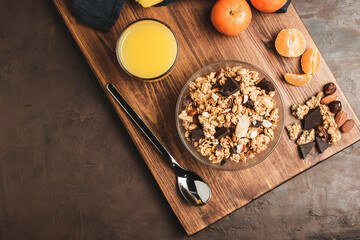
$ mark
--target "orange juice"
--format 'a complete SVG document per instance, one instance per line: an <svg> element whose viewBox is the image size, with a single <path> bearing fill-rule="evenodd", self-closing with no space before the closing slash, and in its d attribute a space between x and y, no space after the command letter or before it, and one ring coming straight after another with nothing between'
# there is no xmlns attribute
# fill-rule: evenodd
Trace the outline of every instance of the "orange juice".
<svg viewBox="0 0 360 240"><path fill-rule="evenodd" d="M119 39L117 45L117 56L120 64L125 71L131 75L144 80L153 80L161 78L171 70L177 60L178 54L178 43L175 35L170 28L161 22L153 19L145 19L134 22L124 30Z"/></svg>

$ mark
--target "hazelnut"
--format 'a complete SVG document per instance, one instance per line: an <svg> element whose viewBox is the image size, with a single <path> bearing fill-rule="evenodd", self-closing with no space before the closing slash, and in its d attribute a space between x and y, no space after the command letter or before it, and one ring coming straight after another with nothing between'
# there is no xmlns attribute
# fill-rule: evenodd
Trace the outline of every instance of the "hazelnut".
<svg viewBox="0 0 360 240"><path fill-rule="evenodd" d="M336 91L336 85L333 83L329 83L324 86L324 91L326 95L330 95L335 93Z"/></svg>
<svg viewBox="0 0 360 240"><path fill-rule="evenodd" d="M331 102L328 106L331 112L336 114L337 113L341 111L342 107L342 105L340 101L335 101Z"/></svg>

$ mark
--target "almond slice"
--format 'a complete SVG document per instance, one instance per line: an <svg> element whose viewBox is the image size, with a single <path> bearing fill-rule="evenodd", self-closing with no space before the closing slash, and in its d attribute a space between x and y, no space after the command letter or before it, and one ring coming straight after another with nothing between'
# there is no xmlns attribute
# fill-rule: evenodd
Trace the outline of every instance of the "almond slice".
<svg viewBox="0 0 360 240"><path fill-rule="evenodd" d="M239 119L236 127L235 132L236 137L240 138L245 137L246 133L247 134L249 126L249 117L246 115L242 115Z"/></svg>

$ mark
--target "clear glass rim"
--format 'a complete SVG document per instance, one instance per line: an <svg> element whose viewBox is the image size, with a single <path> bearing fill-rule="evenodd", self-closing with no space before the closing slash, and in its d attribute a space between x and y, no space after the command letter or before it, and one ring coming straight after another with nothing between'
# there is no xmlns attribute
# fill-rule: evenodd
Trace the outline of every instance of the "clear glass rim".
<svg viewBox="0 0 360 240"><path fill-rule="evenodd" d="M186 149L190 152L192 156L200 162L210 167L218 170L227 171L236 171L245 170L250 168L260 163L266 159L274 150L277 146L280 141L281 137L283 134L285 123L285 110L283 98L277 86L270 76L261 69L249 63L237 60L225 60L223 61L215 62L205 66L199 70L194 73L184 85L178 97L176 105L175 116L175 121L178 134L182 142ZM283 118L284 118L281 126L281 130L279 135L274 145L270 150L264 157L253 163L243 167L235 168L230 168L222 167L212 164L208 161L205 161L197 156L189 147L185 138L182 137L180 121L177 115L181 106L181 100L188 86L195 76L206 68L210 68L215 65L228 63L230 62L237 63L240 65L246 65L250 66L259 72L260 72L268 79L272 82L276 90L276 92L279 96L281 100Z"/></svg>
<svg viewBox="0 0 360 240"><path fill-rule="evenodd" d="M146 81L152 81L159 80L167 75L174 67L178 59L179 55L179 44L178 39L175 33L171 28L170 26L160 20L152 18L142 18L132 22L125 27L121 33L117 41L116 46L116 56L119 64L124 71L130 76L139 80ZM145 21L147 20L154 21L159 23L163 25L171 31L176 41L177 49L176 57L171 67L164 73L156 77L150 78L145 78L139 77L129 72L122 63L120 59L118 48L119 50L119 47L120 41L123 35L129 27L130 27L134 24L141 21Z"/></svg>

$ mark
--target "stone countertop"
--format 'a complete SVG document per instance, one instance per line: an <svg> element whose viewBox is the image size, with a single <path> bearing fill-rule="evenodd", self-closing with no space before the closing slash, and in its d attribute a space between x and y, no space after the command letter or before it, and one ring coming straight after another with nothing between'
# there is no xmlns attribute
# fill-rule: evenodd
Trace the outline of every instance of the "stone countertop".
<svg viewBox="0 0 360 240"><path fill-rule="evenodd" d="M284 184L232 214L191 237L187 237L120 121L114 111L61 18L50 1L21 0L0 2L0 221L0 239L230 239L360 239L360 143L356 144ZM360 88L358 77L360 73L360 0L337 1L333 0L292 0L297 10L357 113L360 113L360 105L356 102Z"/></svg>

